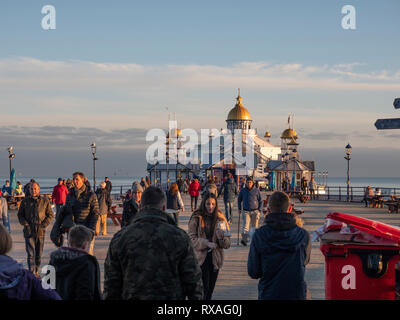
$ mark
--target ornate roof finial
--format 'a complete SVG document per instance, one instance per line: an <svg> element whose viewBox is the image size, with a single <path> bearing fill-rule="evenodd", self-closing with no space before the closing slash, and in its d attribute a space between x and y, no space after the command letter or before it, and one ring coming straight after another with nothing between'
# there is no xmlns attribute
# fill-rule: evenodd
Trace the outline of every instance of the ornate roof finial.
<svg viewBox="0 0 400 320"><path fill-rule="evenodd" d="M237 101L237 105L242 106L243 106L242 103L242 97L240 95L240 88L238 88L238 94Z"/></svg>

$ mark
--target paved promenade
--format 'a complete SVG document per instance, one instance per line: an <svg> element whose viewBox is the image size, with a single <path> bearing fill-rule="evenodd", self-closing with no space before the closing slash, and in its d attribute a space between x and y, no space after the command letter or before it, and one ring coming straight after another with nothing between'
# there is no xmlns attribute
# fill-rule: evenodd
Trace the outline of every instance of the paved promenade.
<svg viewBox="0 0 400 320"><path fill-rule="evenodd" d="M224 265L219 275L214 293L213 299L248 300L253 300L257 299L257 287L258 281L250 278L247 274L247 260L249 248L237 244L238 216L236 207L234 219L231 229L233 235L231 248L227 250ZM326 215L330 212L340 212L355 215L389 224L396 226L400 226L400 214L387 214L387 209L373 208L365 208L363 203L330 202L326 201L313 201L305 204L296 203L296 208L301 208L305 210L302 216L305 222L304 228L311 233L323 224ZM324 258L319 249L319 242L313 242L312 247L311 259L306 270L306 280L313 300L320 300L325 298L324 287ZM18 223L15 210L11 210L9 213L12 224L12 236L14 245L10 255L18 261L22 263L26 266L26 259L25 246L22 231L22 227ZM109 218L108 223L108 230L109 236L105 237L100 236L96 238L95 247L95 254L99 262L101 269L101 278L103 279L104 262L108 247L109 242L113 234L119 230ZM51 224L46 234L46 241L42 261L42 265L48 264L50 252L56 249L53 243L50 241L49 236L52 224ZM190 209L190 198L186 195L183 196L186 212L181 215L180 222L180 227L186 230L188 221L191 214ZM219 199L219 207L224 211L223 201Z"/></svg>

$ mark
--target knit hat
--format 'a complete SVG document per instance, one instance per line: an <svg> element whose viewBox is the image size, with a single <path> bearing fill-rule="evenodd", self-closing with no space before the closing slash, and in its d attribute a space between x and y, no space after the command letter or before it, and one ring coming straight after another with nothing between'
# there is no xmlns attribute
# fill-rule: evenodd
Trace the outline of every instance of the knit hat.
<svg viewBox="0 0 400 320"><path fill-rule="evenodd" d="M142 187L138 181L134 181L136 182L133 182L132 187L132 192L137 192L135 191L143 192L143 188Z"/></svg>

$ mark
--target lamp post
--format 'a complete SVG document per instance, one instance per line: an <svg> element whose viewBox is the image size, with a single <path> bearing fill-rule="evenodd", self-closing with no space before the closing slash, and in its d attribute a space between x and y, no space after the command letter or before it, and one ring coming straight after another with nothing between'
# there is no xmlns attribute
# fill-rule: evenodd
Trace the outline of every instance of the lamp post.
<svg viewBox="0 0 400 320"><path fill-rule="evenodd" d="M96 191L96 170L95 161L99 159L96 156L96 145L94 141L90 146L91 148L92 157L93 161L93 190Z"/></svg>
<svg viewBox="0 0 400 320"><path fill-rule="evenodd" d="M347 200L349 203L350 199L350 170L349 163L351 158L350 157L350 156L352 149L351 145L348 143L349 144L345 147L346 151L346 156L343 158L347 160Z"/></svg>
<svg viewBox="0 0 400 320"><path fill-rule="evenodd" d="M12 160L15 156L15 154L13 152L13 146L11 146L7 148L9 155L9 165L10 175L11 177L12 165Z"/></svg>
<svg viewBox="0 0 400 320"><path fill-rule="evenodd" d="M169 188L169 147L171 140L169 137L169 135L167 135L167 139L165 145L166 143L166 171L167 187L167 191Z"/></svg>

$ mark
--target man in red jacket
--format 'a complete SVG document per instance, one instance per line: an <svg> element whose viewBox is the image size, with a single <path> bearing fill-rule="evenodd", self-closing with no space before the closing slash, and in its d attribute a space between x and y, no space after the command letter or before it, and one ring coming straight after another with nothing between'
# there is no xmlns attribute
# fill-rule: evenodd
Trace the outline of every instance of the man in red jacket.
<svg viewBox="0 0 400 320"><path fill-rule="evenodd" d="M59 212L65 203L67 195L69 191L67 187L63 184L63 180L62 178L58 178L58 184L54 187L52 195L52 202L56 204L56 216L58 216Z"/></svg>
<svg viewBox="0 0 400 320"><path fill-rule="evenodd" d="M201 186L197 178L195 178L190 185L188 190L191 197L191 207L192 211L196 210L198 197L199 197L199 191L201 190Z"/></svg>

